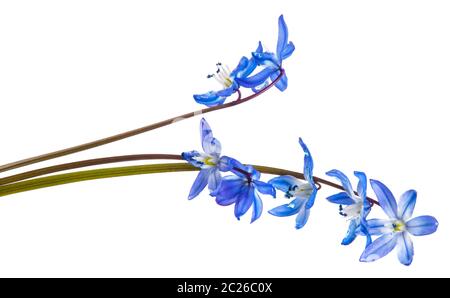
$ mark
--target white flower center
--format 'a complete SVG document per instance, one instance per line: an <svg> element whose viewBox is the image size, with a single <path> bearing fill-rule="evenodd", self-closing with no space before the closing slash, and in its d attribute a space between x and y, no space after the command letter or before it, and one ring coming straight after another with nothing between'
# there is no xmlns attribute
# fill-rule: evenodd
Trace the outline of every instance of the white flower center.
<svg viewBox="0 0 450 298"><path fill-rule="evenodd" d="M404 222L400 220L397 220L392 223L392 226L394 230L394 232L401 232L405 231L406 227L405 223Z"/></svg>
<svg viewBox="0 0 450 298"><path fill-rule="evenodd" d="M229 68L227 65L223 65L220 62L216 64L217 68L216 73L208 75L208 79L213 77L221 84L223 88L227 88L231 86L232 86L234 80L231 78L230 73L231 73Z"/></svg>
<svg viewBox="0 0 450 298"><path fill-rule="evenodd" d="M362 200L359 198L355 198L358 199L357 202L351 205L344 207L341 204L339 207L339 214L343 216L348 220L352 220L360 217L364 207L363 204Z"/></svg>
<svg viewBox="0 0 450 298"><path fill-rule="evenodd" d="M206 154L202 154L202 152L199 156L193 157L193 159L201 163L203 163L202 164L201 168L204 169L214 167L216 166L218 162L218 158L217 157Z"/></svg>
<svg viewBox="0 0 450 298"><path fill-rule="evenodd" d="M301 197L305 198L310 196L312 192L313 188L312 187L309 183L304 183L302 184L298 184L290 187L290 188L286 193L286 197L290 198L291 197Z"/></svg>

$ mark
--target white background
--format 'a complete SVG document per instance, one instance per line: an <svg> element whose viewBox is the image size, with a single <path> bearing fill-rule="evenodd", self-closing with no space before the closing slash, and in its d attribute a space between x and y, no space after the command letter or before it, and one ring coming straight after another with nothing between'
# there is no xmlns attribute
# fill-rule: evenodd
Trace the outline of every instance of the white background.
<svg viewBox="0 0 450 298"><path fill-rule="evenodd" d="M357 169L387 184L397 197L411 187L419 191L415 215L430 214L438 218L441 226L435 235L414 239L416 255L411 267L400 266L394 253L375 263L367 264L357 262L365 244L359 239L349 247L339 245L348 225L338 214L336 207L323 199L336 191L325 187L320 193L307 226L301 231L294 230L294 218L276 218L266 214L251 226L249 215L237 222L232 207L219 207L206 193L191 202L185 199L196 174L192 173L149 175L87 182L34 191L2 198L0 206L0 276L171 277L211 277L450 276L448 169L449 165L448 114L450 67L450 8L447 1L260 1L0 1L0 40L1 164L86 142L158 121L199 108L191 95L220 87L205 77L219 60L234 67L241 55L248 55L261 39L269 49L275 50L278 14L284 13L297 52L285 62L290 86L284 94L274 89L253 102L207 115L207 119L223 145L224 153L245 162L302 170L302 154L296 139L302 136L315 157L315 174L322 177L327 170L337 168L350 175ZM120 142L42 164L34 167L89 158L136 153L176 153L199 148L198 117ZM285 202L281 197L276 201L265 197L265 210ZM372 216L382 216L382 212L375 211Z"/></svg>

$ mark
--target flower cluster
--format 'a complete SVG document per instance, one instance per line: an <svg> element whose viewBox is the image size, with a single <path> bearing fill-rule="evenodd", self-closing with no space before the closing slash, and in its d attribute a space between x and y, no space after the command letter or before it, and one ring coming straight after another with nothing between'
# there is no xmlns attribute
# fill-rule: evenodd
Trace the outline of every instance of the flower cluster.
<svg viewBox="0 0 450 298"><path fill-rule="evenodd" d="M300 229L306 225L318 191L313 173L313 160L310 150L300 137L299 142L304 154L304 160L303 179L288 175L278 176L266 182L261 181L261 174L252 166L243 164L236 159L226 156L221 156L221 144L213 135L211 128L204 118L200 124L201 141L204 152L192 151L182 153L182 157L192 165L201 169L190 191L188 198L193 199L208 186L210 194L215 200L217 204L223 206L234 205L234 214L238 220L253 206L251 222L256 221L263 213L263 204L260 194L276 197L276 190L280 191L290 201L268 211L269 214L280 217L284 217L296 215L295 222L296 229ZM361 262L370 262L380 259L397 247L399 261L405 265L410 265L413 258L413 245L409 234L417 236L432 234L437 230L438 224L437 220L431 216L420 216L411 219L417 196L416 190L409 190L401 196L398 206L390 190L383 184L376 180L370 180L370 184L378 199L379 204L387 215L389 219L367 219L375 201L369 201L367 194L367 178L365 173L357 171L353 172L359 181L355 192L348 177L339 170L334 169L326 173L329 177L334 177L340 181L343 191L326 198L330 202L339 205L339 214L349 221L348 230L341 244L349 245L359 236L366 236L366 247L360 258ZM376 240L372 242L372 236L380 236ZM228 172L231 174L223 177L222 172Z"/></svg>
<svg viewBox="0 0 450 298"><path fill-rule="evenodd" d="M194 98L196 102L210 107L223 104L227 98L239 90L240 87L249 88L254 92L257 92L265 87L271 82L275 82L275 86L282 92L287 88L288 82L287 76L282 68L282 61L290 56L294 52L295 48L294 44L288 40L288 29L282 14L278 21L278 40L276 49L276 53L264 51L260 41L255 51L251 54L250 58L243 56L235 68L231 70L220 62L216 64L217 68L214 74L210 74L206 77L216 79L221 85L223 89L216 91L212 91L202 94L195 94Z"/></svg>
<svg viewBox="0 0 450 298"><path fill-rule="evenodd" d="M215 198L216 203L222 206L234 205L234 214L238 220L253 206L251 222L255 221L262 215L263 205L260 194L276 197L276 191L281 192L290 201L268 211L271 215L279 217L295 216L295 228L300 229L306 226L319 189L318 178L313 177L313 158L308 148L300 137L299 142L304 154L303 173L296 176L282 175L265 182L261 181L261 174L252 166L243 164L234 158L221 155L221 144L214 136L206 120L202 118L200 126L203 152L193 151L183 153L182 157L192 165L201 169L187 198L192 199L208 186L210 195ZM411 219L417 196L416 191L410 190L402 195L398 205L391 192L384 184L376 180L370 180L371 187L378 198L378 202L366 196L368 180L365 172L355 171L354 175L359 179L355 192L349 178L341 171L334 169L325 174L340 181L341 186L319 178L319 181L344 190L326 198L329 202L339 205L339 214L348 221L348 228L341 245L350 245L359 235L366 238L365 248L359 260L363 262L370 262L380 259L397 247L399 261L405 265L410 265L413 259L413 245L409 235L421 236L435 233L439 224L433 216L420 216ZM223 89L193 96L197 102L209 106L215 106L223 104L227 97L238 91L240 87L249 88L256 93L272 84L282 91L286 90L288 81L282 65L283 60L289 57L295 50L293 43L288 40L288 30L282 14L278 21L278 41L275 53L263 50L261 42L250 58L242 57L236 68L231 71L220 63L217 64L217 71L207 77L214 78L222 84ZM374 204L380 205L389 219L367 219ZM229 172L229 175L222 177L222 172ZM374 235L379 237L372 242Z"/></svg>

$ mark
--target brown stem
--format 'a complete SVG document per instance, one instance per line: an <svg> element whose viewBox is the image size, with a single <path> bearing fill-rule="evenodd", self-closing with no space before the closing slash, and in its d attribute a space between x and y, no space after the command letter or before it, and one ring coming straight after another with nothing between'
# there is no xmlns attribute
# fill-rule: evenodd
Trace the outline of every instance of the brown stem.
<svg viewBox="0 0 450 298"><path fill-rule="evenodd" d="M90 149L134 136L159 128L166 126L179 121L193 117L197 115L204 114L214 111L229 108L251 100L262 94L273 86L280 80L284 73L284 69L281 69L278 77L270 84L258 92L241 99L241 94L239 90L238 95L238 99L234 101L225 104L203 109L172 118L146 126L136 129L105 138L87 143L64 149L41 155L17 161L0 166L0 172L2 172L36 163L71 154Z"/></svg>
<svg viewBox="0 0 450 298"><path fill-rule="evenodd" d="M184 160L180 155L164 154L138 154L136 155L127 155L93 159L74 162L57 165L34 170L10 176L4 178L0 178L0 185L3 185L16 182L27 179L45 175L68 170L91 166L121 162L144 160Z"/></svg>

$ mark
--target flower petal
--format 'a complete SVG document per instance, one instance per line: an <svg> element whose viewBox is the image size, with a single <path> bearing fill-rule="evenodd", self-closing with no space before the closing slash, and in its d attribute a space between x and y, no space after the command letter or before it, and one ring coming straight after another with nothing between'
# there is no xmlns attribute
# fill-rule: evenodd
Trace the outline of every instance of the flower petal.
<svg viewBox="0 0 450 298"><path fill-rule="evenodd" d="M237 195L240 193L244 185L241 178L231 175L229 176L223 177L221 183L217 189L210 194L211 196L216 197L216 201L219 205L226 206L235 203Z"/></svg>
<svg viewBox="0 0 450 298"><path fill-rule="evenodd" d="M296 229L300 229L305 226L309 218L310 212L310 208L307 208L306 205L306 201L304 201L305 203L301 205L298 214L296 218Z"/></svg>
<svg viewBox="0 0 450 298"><path fill-rule="evenodd" d="M291 42L289 42L284 49L281 54L281 60L284 60L291 56L295 49L295 47L293 43Z"/></svg>
<svg viewBox="0 0 450 298"><path fill-rule="evenodd" d="M371 219L367 221L367 226L368 232L372 235L380 235L392 233L394 230L392 220L380 219Z"/></svg>
<svg viewBox="0 0 450 298"><path fill-rule="evenodd" d="M315 184L313 178L313 169L314 165L313 161L312 156L307 146L302 139L303 138L299 138L299 143L302 148L304 152L304 174L306 179L311 185L315 187Z"/></svg>
<svg viewBox="0 0 450 298"><path fill-rule="evenodd" d="M198 196L203 189L205 188L208 183L208 179L211 171L211 169L202 169L197 176L191 188L188 198L190 200Z"/></svg>
<svg viewBox="0 0 450 298"><path fill-rule="evenodd" d="M239 162L235 160L235 162L233 162L233 167L231 170L234 174L242 178L248 179L249 177L253 180L259 180L261 173L259 172L253 167L249 165L243 165Z"/></svg>
<svg viewBox="0 0 450 298"><path fill-rule="evenodd" d="M275 84L275 86L282 92L286 90L288 85L288 79L285 73L284 72L282 76ZM270 77L273 82L277 80L279 75L280 75L280 71L278 71L271 74Z"/></svg>
<svg viewBox="0 0 450 298"><path fill-rule="evenodd" d="M281 205L272 209L268 211L270 214L278 217L282 217L291 216L298 213L300 207L304 204L304 200L298 198L293 199L290 203Z"/></svg>
<svg viewBox="0 0 450 298"><path fill-rule="evenodd" d="M342 241L341 244L344 245L348 245L350 244L356 239L357 235L356 231L358 226L356 220L351 220L349 226L347 233L345 237Z"/></svg>
<svg viewBox="0 0 450 298"><path fill-rule="evenodd" d="M365 200L367 191L367 177L365 173L363 172L355 171L354 174L359 180L357 187L357 190L358 196Z"/></svg>
<svg viewBox="0 0 450 298"><path fill-rule="evenodd" d="M277 51L277 56L281 61L282 54L288 42L288 29L286 24L284 20L284 16L282 15L281 15L278 20L278 32Z"/></svg>
<svg viewBox="0 0 450 298"><path fill-rule="evenodd" d="M213 137L213 134L211 128L208 123L204 118L202 118L200 124L200 131L202 147L205 153L210 154L208 155L220 156L221 152L221 143L217 139Z"/></svg>
<svg viewBox="0 0 450 298"><path fill-rule="evenodd" d="M371 183L372 188L374 191L382 208L387 215L392 219L398 218L397 217L397 204L393 195L391 191L382 183L380 181L371 179L370 181Z"/></svg>
<svg viewBox="0 0 450 298"><path fill-rule="evenodd" d="M199 94L193 95L194 99L197 103L207 105L205 106L211 107L223 104L227 97L219 96L216 91L210 91L204 94Z"/></svg>
<svg viewBox="0 0 450 298"><path fill-rule="evenodd" d="M211 171L209 176L208 179L208 187L210 191L211 192L215 191L220 185L222 178L220 172L217 168L211 168L210 171Z"/></svg>
<svg viewBox="0 0 450 298"><path fill-rule="evenodd" d="M263 204L261 199L257 193L256 192L254 197L253 204L253 209L251 223L252 223L260 217L262 213L263 208Z"/></svg>
<svg viewBox="0 0 450 298"><path fill-rule="evenodd" d="M398 215L397 213L398 218L404 220L402 221L406 221L410 219L413 213L416 202L417 196L417 192L414 190L407 190L401 197L399 201L398 208Z"/></svg>
<svg viewBox="0 0 450 298"><path fill-rule="evenodd" d="M366 236L366 245L365 247L369 246L372 242L372 239L370 234L368 230L367 231L366 223L363 219L359 226L359 230L358 233L362 235Z"/></svg>
<svg viewBox="0 0 450 298"><path fill-rule="evenodd" d="M315 186L314 186L311 194L308 200L307 199L306 208L308 209L312 208L314 204L315 200L318 190Z"/></svg>
<svg viewBox="0 0 450 298"><path fill-rule="evenodd" d="M292 176L288 175L282 175L284 176L280 176L273 178L267 182L272 185L277 189L285 193L291 190L296 186L303 184L300 180Z"/></svg>
<svg viewBox="0 0 450 298"><path fill-rule="evenodd" d="M397 236L397 255L400 262L404 265L408 266L412 263L413 259L414 252L413 243L411 239L408 234L408 233L404 232Z"/></svg>
<svg viewBox="0 0 450 298"><path fill-rule="evenodd" d="M250 77L242 78L236 78L236 82L240 85L247 88L250 88L258 86L262 84L269 78L271 74L275 71L274 68L268 67L266 67L258 73Z"/></svg>
<svg viewBox="0 0 450 298"><path fill-rule="evenodd" d="M351 197L350 198L346 192L341 192L326 198L329 202L336 204L345 205L351 205L355 203L355 202Z"/></svg>
<svg viewBox="0 0 450 298"><path fill-rule="evenodd" d="M245 70L246 70L249 65L249 60L247 57L243 56L240 60L238 64L234 70L230 73L230 76L231 78L240 77Z"/></svg>
<svg viewBox="0 0 450 298"><path fill-rule="evenodd" d="M271 184L264 182L256 180L253 181L253 182L256 188L259 192L263 194L270 195L275 198L276 197L276 193L275 189Z"/></svg>
<svg viewBox="0 0 450 298"><path fill-rule="evenodd" d="M203 165L203 163L197 160L196 157L198 157L201 155L198 151L192 150L194 151L184 152L181 154L182 158L194 166L197 167L201 168Z"/></svg>
<svg viewBox="0 0 450 298"><path fill-rule="evenodd" d="M406 223L406 227L408 232L415 236L421 236L428 235L434 233L437 229L439 224L437 220L432 216L420 216L410 220Z"/></svg>
<svg viewBox="0 0 450 298"><path fill-rule="evenodd" d="M337 178L341 183L344 189L349 196L353 198L354 196L354 192L351 184L348 178L345 174L340 171L336 169L334 169L332 170L327 172L326 175Z"/></svg>
<svg viewBox="0 0 450 298"><path fill-rule="evenodd" d="M277 58L274 53L268 52L254 52L253 51L252 56L255 60L256 63L261 66L265 66L275 71L280 69L280 62Z"/></svg>
<svg viewBox="0 0 450 298"><path fill-rule="evenodd" d="M368 246L366 248L362 254L360 258L360 262L372 262L377 260L385 256L393 250L397 243L397 234L387 234L380 237L373 242Z"/></svg>
<svg viewBox="0 0 450 298"><path fill-rule="evenodd" d="M249 209L253 203L254 202L256 193L255 194L255 189L253 186L247 187L249 186L244 186L238 194L237 196L234 213L235 213L236 218L239 220L241 216L243 216Z"/></svg>

